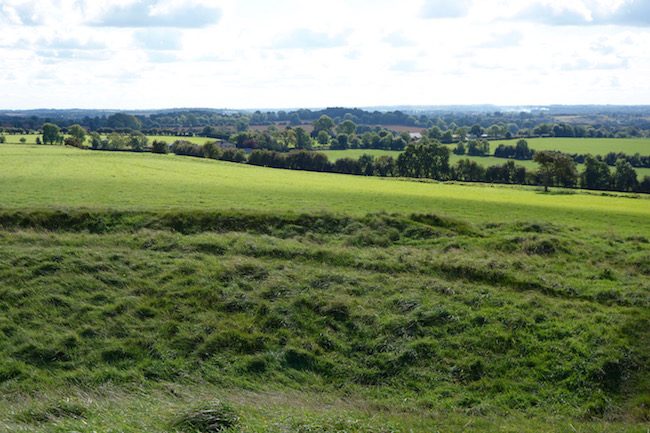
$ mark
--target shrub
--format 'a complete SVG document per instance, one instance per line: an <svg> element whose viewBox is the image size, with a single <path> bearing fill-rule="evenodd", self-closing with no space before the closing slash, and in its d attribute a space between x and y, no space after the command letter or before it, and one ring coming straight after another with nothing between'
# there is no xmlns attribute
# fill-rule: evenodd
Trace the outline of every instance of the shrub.
<svg viewBox="0 0 650 433"><path fill-rule="evenodd" d="M171 423L172 428L176 431L184 433L216 433L225 431L230 429L232 431L239 423L239 417L236 411L228 404L219 400L215 400L204 404L190 410L180 415Z"/></svg>
<svg viewBox="0 0 650 433"><path fill-rule="evenodd" d="M192 156L199 157L203 157L204 155L203 147L199 145L183 140L176 140L171 146L171 152L177 155Z"/></svg>
<svg viewBox="0 0 650 433"><path fill-rule="evenodd" d="M164 141L154 140L152 144L152 151L153 153L162 154L166 154L169 152L169 148L168 144Z"/></svg>
<svg viewBox="0 0 650 433"><path fill-rule="evenodd" d="M227 148L229 149L224 149L222 154L219 159L222 160L232 162L242 163L246 161L246 154L243 150L239 149Z"/></svg>

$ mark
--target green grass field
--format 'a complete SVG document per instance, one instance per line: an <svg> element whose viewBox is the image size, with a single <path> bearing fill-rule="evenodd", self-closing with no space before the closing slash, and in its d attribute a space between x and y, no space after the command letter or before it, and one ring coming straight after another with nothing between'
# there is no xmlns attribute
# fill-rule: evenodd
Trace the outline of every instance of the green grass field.
<svg viewBox="0 0 650 433"><path fill-rule="evenodd" d="M412 432L647 432L650 410L650 197L554 190L548 195L535 188L426 182L271 169L197 158L121 152L100 152L53 146L0 145L0 432L156 432L210 433L218 431L271 433Z"/></svg>
<svg viewBox="0 0 650 433"><path fill-rule="evenodd" d="M566 192L555 195L540 194L539 188L505 187L483 184L461 185L273 169L170 155L137 154L114 152L95 152L61 147L7 146L0 147L3 168L0 174L0 202L6 208L73 207L136 209L222 209L310 212L342 212L357 215L380 211L404 213L417 212L436 212L474 222L499 222L507 211L508 219L526 218L533 213L540 221L581 224L586 220L609 228L612 217L631 222L631 226L650 217L650 199L646 196L635 198L611 198L607 194ZM621 228L630 228L626 223Z"/></svg>
<svg viewBox="0 0 650 433"><path fill-rule="evenodd" d="M650 154L650 139L639 138L619 139L616 138L612 139L606 138L600 139L578 138L533 138L527 140L530 148L536 150L555 150L571 154L575 153L580 154L605 155L610 152L622 152L631 155L638 153L642 155L646 155ZM497 140L491 142L491 147L492 151L502 142ZM504 142L504 144L515 144L515 141Z"/></svg>

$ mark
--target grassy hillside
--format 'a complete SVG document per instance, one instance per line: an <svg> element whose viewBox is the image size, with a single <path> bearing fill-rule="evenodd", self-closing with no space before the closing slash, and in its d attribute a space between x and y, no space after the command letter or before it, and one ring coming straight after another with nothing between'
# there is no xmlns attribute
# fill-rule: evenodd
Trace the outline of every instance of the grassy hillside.
<svg viewBox="0 0 650 433"><path fill-rule="evenodd" d="M504 187L483 184L461 185L272 169L178 156L111 152L94 152L62 147L10 146L0 146L0 184L0 202L5 208L72 207L139 209L246 209L274 211L317 212L342 212L358 215L381 211L405 213L416 212L433 212L461 218L471 222L501 222L505 220L526 220L533 216L539 221L610 229L614 220L622 231L633 231L650 217L650 201L646 195L633 198L618 198L626 195L555 191L559 194L541 194L538 188Z"/></svg>
<svg viewBox="0 0 650 433"><path fill-rule="evenodd" d="M29 146L0 146L0 431L209 432L202 422L217 422L243 432L331 432L488 431L521 432L608 431L645 432L650 418L650 278L650 200L631 196L576 193L543 194L534 189L430 183L279 170L182 157Z"/></svg>

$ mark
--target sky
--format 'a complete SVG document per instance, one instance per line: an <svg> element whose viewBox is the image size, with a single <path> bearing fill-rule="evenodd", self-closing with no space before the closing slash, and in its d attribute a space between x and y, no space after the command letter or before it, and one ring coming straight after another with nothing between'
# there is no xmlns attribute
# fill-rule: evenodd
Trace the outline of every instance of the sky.
<svg viewBox="0 0 650 433"><path fill-rule="evenodd" d="M330 106L363 107L397 105L449 105L650 104L650 0L329 0L325 1L273 0L0 0L0 109L55 108L147 109L180 107L241 108L314 108Z"/></svg>

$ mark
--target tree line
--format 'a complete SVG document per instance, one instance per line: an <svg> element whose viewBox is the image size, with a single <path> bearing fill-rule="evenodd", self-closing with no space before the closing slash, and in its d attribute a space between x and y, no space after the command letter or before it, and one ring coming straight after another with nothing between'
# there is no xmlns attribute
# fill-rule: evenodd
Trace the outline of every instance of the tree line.
<svg viewBox="0 0 650 433"><path fill-rule="evenodd" d="M78 111L37 111L32 115L0 114L0 126L10 133L23 133L36 130L44 123L56 123L66 128L74 124L78 124L89 130L105 134L112 132L125 132L130 129L153 135L196 135L225 139L224 135L230 135L249 130L251 126L301 126L313 124L323 117L329 118L337 125L347 121L366 126L400 126L427 131L430 137L444 142L469 135L479 138L504 139L523 137L586 137L590 138L615 137L650 137L650 122L647 112L631 110L614 111L605 115L582 116L582 123L562 121L567 118L546 110L512 112L488 111L468 107L464 109L396 110L372 111L353 108L332 107L319 110L302 109L290 111L280 110L276 111L190 110L161 110L157 112L125 113L107 113L94 110ZM572 107L576 112L581 111L580 107Z"/></svg>

